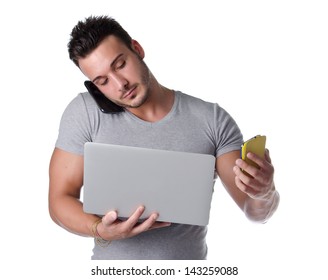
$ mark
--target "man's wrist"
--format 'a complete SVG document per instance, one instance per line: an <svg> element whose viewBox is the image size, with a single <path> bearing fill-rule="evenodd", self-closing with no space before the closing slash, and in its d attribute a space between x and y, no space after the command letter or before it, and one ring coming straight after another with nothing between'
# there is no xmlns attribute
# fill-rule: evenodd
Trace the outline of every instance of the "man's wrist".
<svg viewBox="0 0 328 280"><path fill-rule="evenodd" d="M104 239L99 233L98 228L98 227L102 225L102 219L100 218L94 222L92 226L92 234L95 240L96 244L97 244L102 247L106 247L112 242L109 240Z"/></svg>
<svg viewBox="0 0 328 280"><path fill-rule="evenodd" d="M258 198L254 198L250 197L245 201L244 212L245 214L250 220L263 223L267 222L276 210L279 204L280 198L280 196L276 189L274 189L264 197Z"/></svg>

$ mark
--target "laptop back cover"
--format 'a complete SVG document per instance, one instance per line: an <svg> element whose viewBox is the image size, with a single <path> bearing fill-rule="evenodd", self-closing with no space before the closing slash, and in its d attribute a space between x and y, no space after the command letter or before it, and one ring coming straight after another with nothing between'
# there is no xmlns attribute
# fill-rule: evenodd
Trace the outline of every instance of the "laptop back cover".
<svg viewBox="0 0 328 280"><path fill-rule="evenodd" d="M84 157L84 173L83 208L85 212L99 215L103 215L112 210L117 210L119 217L127 218L141 205L145 205L145 211L141 218L146 218L153 212L159 213L158 221L163 221L204 226L208 224L214 183L215 157L211 155L159 150L95 143L86 143Z"/></svg>

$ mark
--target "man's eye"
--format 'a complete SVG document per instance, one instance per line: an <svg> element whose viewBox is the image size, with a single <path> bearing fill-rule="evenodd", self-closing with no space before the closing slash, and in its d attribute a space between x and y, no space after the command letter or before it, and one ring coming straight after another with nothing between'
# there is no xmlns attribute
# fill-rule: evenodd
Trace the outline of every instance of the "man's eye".
<svg viewBox="0 0 328 280"><path fill-rule="evenodd" d="M107 84L108 82L108 78L107 78L105 79L104 80L104 81L99 84L102 86L103 86Z"/></svg>
<svg viewBox="0 0 328 280"><path fill-rule="evenodd" d="M123 61L118 64L117 65L117 69L121 69L125 66L126 62L127 61Z"/></svg>

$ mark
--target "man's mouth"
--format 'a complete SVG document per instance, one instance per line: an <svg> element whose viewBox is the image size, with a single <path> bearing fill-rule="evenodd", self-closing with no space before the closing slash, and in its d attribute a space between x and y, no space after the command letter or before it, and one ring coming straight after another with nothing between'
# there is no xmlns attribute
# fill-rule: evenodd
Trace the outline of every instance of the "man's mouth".
<svg viewBox="0 0 328 280"><path fill-rule="evenodd" d="M123 95L123 99L127 98L135 91L136 87L136 86L132 88Z"/></svg>

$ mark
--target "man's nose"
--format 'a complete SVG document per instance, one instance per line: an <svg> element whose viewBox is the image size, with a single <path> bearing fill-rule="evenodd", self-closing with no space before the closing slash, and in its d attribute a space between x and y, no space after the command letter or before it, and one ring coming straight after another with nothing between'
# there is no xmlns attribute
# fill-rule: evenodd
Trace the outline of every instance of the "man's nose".
<svg viewBox="0 0 328 280"><path fill-rule="evenodd" d="M112 77L110 77L113 83L118 87L120 91L124 91L127 87L128 83L127 78L126 80L123 76L115 74L116 75L112 75Z"/></svg>

